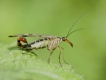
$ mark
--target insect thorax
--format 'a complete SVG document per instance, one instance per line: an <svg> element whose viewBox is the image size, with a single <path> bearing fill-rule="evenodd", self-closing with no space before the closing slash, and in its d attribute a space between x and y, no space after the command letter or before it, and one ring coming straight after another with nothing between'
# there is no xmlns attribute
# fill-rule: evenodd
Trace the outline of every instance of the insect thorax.
<svg viewBox="0 0 106 80"><path fill-rule="evenodd" d="M62 39L59 37L55 37L57 38L50 38L49 42L48 43L48 48L47 46L48 50L52 50L58 47L60 43L61 41L62 43Z"/></svg>

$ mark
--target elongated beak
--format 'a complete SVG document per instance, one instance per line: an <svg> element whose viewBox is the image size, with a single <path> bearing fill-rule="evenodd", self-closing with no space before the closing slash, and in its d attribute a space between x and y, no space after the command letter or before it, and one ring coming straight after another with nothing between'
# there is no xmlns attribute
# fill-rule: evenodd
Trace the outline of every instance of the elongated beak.
<svg viewBox="0 0 106 80"><path fill-rule="evenodd" d="M65 42L69 43L73 48L73 45L70 41L66 39Z"/></svg>

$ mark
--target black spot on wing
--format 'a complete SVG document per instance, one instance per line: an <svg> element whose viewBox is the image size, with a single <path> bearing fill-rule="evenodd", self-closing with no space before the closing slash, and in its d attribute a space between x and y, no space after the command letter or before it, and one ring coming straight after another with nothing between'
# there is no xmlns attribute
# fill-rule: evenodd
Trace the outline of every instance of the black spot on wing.
<svg viewBox="0 0 106 80"><path fill-rule="evenodd" d="M9 37L13 37L12 34L11 36L7 36Z"/></svg>
<svg viewBox="0 0 106 80"><path fill-rule="evenodd" d="M22 37L27 37L27 35L22 35Z"/></svg>

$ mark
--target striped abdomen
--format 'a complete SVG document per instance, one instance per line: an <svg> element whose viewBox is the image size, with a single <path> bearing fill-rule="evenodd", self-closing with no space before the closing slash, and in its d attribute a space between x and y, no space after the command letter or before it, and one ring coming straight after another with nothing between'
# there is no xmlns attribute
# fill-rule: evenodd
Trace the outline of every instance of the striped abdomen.
<svg viewBox="0 0 106 80"><path fill-rule="evenodd" d="M37 40L28 44L23 45L23 48L28 49L39 49L46 48L46 46L48 50L52 50L56 48L57 48L57 47L62 40L62 39L58 37L56 38L45 38Z"/></svg>

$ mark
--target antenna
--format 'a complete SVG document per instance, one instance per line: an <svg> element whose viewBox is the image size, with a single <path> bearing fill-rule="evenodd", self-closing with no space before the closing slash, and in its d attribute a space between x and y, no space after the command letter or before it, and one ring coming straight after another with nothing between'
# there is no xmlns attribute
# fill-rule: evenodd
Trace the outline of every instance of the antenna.
<svg viewBox="0 0 106 80"><path fill-rule="evenodd" d="M74 26L82 17L83 16L89 11L86 12L79 17L73 24L69 30L66 36L66 38L72 33L77 31L81 29L79 29L74 31L70 33L70 32Z"/></svg>
<svg viewBox="0 0 106 80"><path fill-rule="evenodd" d="M71 34L75 32L80 30L84 30L84 28L79 28L81 29L77 29L69 33L66 37L66 38Z"/></svg>

